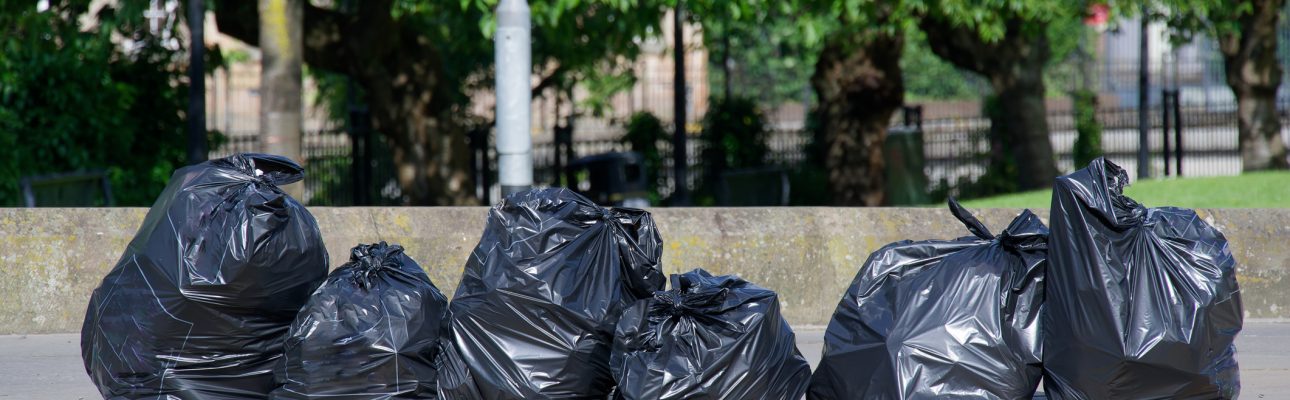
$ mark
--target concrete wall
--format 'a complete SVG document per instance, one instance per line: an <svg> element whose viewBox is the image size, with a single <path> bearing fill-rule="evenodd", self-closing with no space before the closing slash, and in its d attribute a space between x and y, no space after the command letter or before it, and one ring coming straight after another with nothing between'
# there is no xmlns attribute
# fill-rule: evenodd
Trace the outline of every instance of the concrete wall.
<svg viewBox="0 0 1290 400"><path fill-rule="evenodd" d="M653 209L665 243L664 264L668 274L701 267L717 274L733 273L780 292L786 317L794 324L826 324L844 290L870 252L887 243L903 239L930 239L966 236L968 232L944 209L784 208L747 208L739 209ZM0 334L79 332L90 293L114 264L142 221L146 208L120 208L112 209L0 209ZM357 243L383 240L403 245L444 292L451 296L467 256L479 239L486 215L486 208L316 208L310 208L319 221L334 267L346 260L349 248ZM1290 209L1274 210L1199 210L1201 216L1224 232L1240 265L1239 273L1248 318L1289 318L1290 310ZM1001 230L1019 209L984 209L976 213L994 232ZM1037 213L1046 218L1046 209Z"/></svg>

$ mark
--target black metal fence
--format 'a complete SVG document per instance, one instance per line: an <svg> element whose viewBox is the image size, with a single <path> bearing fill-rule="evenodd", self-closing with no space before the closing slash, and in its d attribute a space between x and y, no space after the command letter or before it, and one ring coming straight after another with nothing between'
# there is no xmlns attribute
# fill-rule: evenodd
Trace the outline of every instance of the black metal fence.
<svg viewBox="0 0 1290 400"><path fill-rule="evenodd" d="M1177 106L1178 119L1170 118L1171 126L1166 126L1162 105L1149 110L1149 147L1151 176L1179 175L1186 176L1233 175L1241 173L1241 166L1235 104L1220 106ZM988 134L991 124L987 117L956 117L924 121L926 172L931 182L953 192L957 186L979 179L986 173L990 151ZM1136 108L1118 107L1097 110L1097 120L1102 126L1102 151L1107 158L1131 171L1136 171L1139 146L1138 112ZM1071 155L1077 135L1074 117L1071 112L1051 112L1047 118L1058 171L1070 172L1077 168ZM1181 171L1176 168L1180 141L1184 163ZM1286 105L1281 105L1283 125L1290 122ZM1165 149L1169 149L1170 164L1167 168ZM1181 135L1176 134L1181 127Z"/></svg>
<svg viewBox="0 0 1290 400"><path fill-rule="evenodd" d="M1166 173L1166 135L1171 157L1176 154L1181 141L1182 168L1178 171L1176 156L1169 166L1171 173L1187 176L1239 174L1241 169L1235 104L1223 105L1178 105L1181 136L1174 131L1180 126L1172 117L1166 131L1164 107L1155 107L1149 111L1151 168L1153 177ZM396 176L388 145L380 135L374 135L369 182L366 202L357 199L352 137L341 129L323 129L304 133L303 150L306 159L305 202L311 205L396 205L405 203ZM920 122L897 120L892 125L920 124L923 132L925 172L932 187L953 195L962 186L982 178L987 171L990 151L988 134L991 124L987 117L973 116L926 119ZM1095 115L1102 126L1102 150L1108 158L1132 171L1136 170L1138 145L1138 111L1135 107L1100 108ZM557 146L551 142L538 142L533 147L535 184L542 186L563 185L561 168L572 159L610 152L629 151L629 144L617 139L578 140L575 136L571 146L572 157L557 157ZM791 170L807 166L813 134L802 129L778 128L767 137L768 148L767 163ZM478 131L471 137L475 194L485 204L498 199L496 155L490 132L487 141L481 141ZM1058 170L1066 172L1076 169L1071 155L1076 135L1074 117L1070 111L1054 111L1047 117ZM259 140L254 134L231 134L210 153L211 158L258 150ZM695 134L688 140L689 187L694 189L705 174L701 157L706 144ZM657 146L663 156L658 194L667 198L674 190L670 141L660 141ZM1290 127L1290 101L1280 105L1283 124Z"/></svg>
<svg viewBox="0 0 1290 400"><path fill-rule="evenodd" d="M1163 107L1156 107L1148 111L1150 168L1152 176L1177 175L1192 176L1240 174L1241 168L1235 104L1221 105L1179 105L1177 111L1181 118L1170 120L1171 126L1166 126ZM932 188L956 195L961 187L982 178L987 173L991 151L988 138L991 121L983 116L937 118L921 121L900 119L892 125L921 125L923 134L925 171ZM1139 142L1138 111L1135 107L1100 108L1095 115L1102 128L1102 151L1106 157L1132 171L1136 170ZM770 150L766 163L792 169L805 166L809 159L808 151L813 141L813 133L800 129L782 129L772 132L767 141ZM1047 118L1057 167L1064 173L1077 169L1072 154L1077 134L1072 110L1052 111ZM559 180L555 143L540 143L534 146L535 181L542 185L557 185ZM619 140L601 139L573 142L574 158L603 153L630 150L627 144ZM664 178L659 193L665 197L674 190L670 142L660 141L658 145L664 164L659 172ZM693 189L697 177L705 176L699 157L706 145L698 136L689 139L690 184ZM1176 154L1181 154L1186 161L1179 172ZM1283 123L1290 127L1290 113L1283 112ZM1166 149L1173 160L1166 166Z"/></svg>
<svg viewBox="0 0 1290 400"><path fill-rule="evenodd" d="M767 138L768 152L766 160L768 164L792 168L800 166L807 161L807 149L812 140L812 134L801 129L780 129L771 131ZM558 147L555 142L536 143L533 148L535 184L552 186L562 184L560 166L565 165L557 157ZM572 142L573 159L604 153L631 151L630 146L625 141L617 139L597 139L595 140L576 140ZM692 190L705 175L703 170L702 155L708 144L696 135L691 135L687 141L687 163L691 167L687 181ZM662 181L657 193L663 197L671 195L675 190L675 181L673 174L672 142L668 140L660 140L656 145L663 157L659 172ZM496 171L494 163L491 171Z"/></svg>
<svg viewBox="0 0 1290 400"><path fill-rule="evenodd" d="M356 188L355 180L353 136L338 127L304 132L302 139L302 152L305 159L305 192L302 201L309 205L346 206L364 203L370 205L399 205L404 203L401 189L397 181L389 147L383 138L375 134L371 162L369 184L364 188ZM224 157L235 153L260 151L258 135L246 131L228 135L209 154L210 158ZM358 189L365 190L367 198L360 201Z"/></svg>

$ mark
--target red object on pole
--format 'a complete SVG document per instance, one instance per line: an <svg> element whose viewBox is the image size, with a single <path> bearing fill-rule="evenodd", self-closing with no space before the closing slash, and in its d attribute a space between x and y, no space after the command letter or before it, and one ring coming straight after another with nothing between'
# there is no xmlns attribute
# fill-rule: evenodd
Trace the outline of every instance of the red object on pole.
<svg viewBox="0 0 1290 400"><path fill-rule="evenodd" d="M1108 5L1104 3L1094 3L1089 5L1086 15L1083 21L1085 25L1099 28L1105 26L1109 19L1110 10Z"/></svg>

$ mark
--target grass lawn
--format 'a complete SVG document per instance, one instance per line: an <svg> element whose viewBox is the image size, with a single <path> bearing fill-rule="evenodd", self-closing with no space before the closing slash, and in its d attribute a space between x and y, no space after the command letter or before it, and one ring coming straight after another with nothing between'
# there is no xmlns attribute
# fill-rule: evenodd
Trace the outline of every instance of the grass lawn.
<svg viewBox="0 0 1290 400"><path fill-rule="evenodd" d="M1188 208L1290 208L1290 171L1247 173L1239 176L1172 179L1155 179L1135 183L1125 189L1125 194L1148 207L1173 206ZM1051 190L1040 190L985 198L961 201L964 206L972 208L1049 208L1051 203Z"/></svg>

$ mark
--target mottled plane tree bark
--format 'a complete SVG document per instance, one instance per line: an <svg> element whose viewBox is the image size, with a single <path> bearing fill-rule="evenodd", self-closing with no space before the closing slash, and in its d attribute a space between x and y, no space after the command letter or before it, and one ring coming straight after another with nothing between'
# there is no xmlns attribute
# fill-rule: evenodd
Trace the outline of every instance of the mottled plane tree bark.
<svg viewBox="0 0 1290 400"><path fill-rule="evenodd" d="M817 112L819 136L823 141L824 164L833 195L832 204L840 206L877 206L883 204L885 190L883 145L893 113L904 104L904 86L899 63L904 39L900 30L843 27L827 38L818 60L811 81L819 101ZM886 15L878 15L881 21Z"/></svg>

